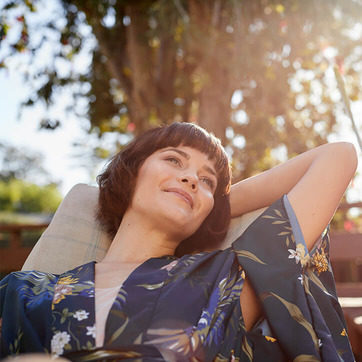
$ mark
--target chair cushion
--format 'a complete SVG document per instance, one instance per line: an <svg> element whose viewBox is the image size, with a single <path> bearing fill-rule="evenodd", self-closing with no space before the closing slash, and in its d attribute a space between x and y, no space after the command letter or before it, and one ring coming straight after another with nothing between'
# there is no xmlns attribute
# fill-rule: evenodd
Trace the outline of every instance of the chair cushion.
<svg viewBox="0 0 362 362"><path fill-rule="evenodd" d="M109 247L111 241L95 219L95 207L97 203L98 193L98 188L82 184L76 184L68 193L63 200L55 214L50 224L38 241L29 255L23 266L22 270L39 270L58 274L90 261L95 260L99 261L103 259Z"/></svg>
<svg viewBox="0 0 362 362"><path fill-rule="evenodd" d="M65 197L55 214L50 224L38 241L29 255L23 266L22 270L38 270L58 274L74 268L78 266L94 260L101 261L105 255L110 245L111 241L95 219L95 211L98 195L98 188L84 184L76 184ZM231 220L229 231L221 247L223 249L229 246L247 227L251 222L259 216L264 209L260 209Z"/></svg>

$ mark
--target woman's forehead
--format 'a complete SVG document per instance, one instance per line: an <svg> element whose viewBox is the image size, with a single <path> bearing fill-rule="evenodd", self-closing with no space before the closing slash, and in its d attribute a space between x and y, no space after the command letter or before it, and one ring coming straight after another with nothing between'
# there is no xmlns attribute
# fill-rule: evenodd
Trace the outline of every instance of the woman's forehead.
<svg viewBox="0 0 362 362"><path fill-rule="evenodd" d="M193 147L181 145L177 146L169 146L159 150L157 151L161 153L168 151L171 151L179 154L187 159L189 159L196 156L201 158L212 165L214 168L214 161L216 160L211 159L209 154L198 149Z"/></svg>

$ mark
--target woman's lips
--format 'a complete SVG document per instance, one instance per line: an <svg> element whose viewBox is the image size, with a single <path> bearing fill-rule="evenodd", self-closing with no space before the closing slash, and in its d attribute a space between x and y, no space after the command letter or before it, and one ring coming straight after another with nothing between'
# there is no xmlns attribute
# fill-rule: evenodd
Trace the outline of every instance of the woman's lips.
<svg viewBox="0 0 362 362"><path fill-rule="evenodd" d="M179 196L187 202L188 202L192 209L194 204L194 203L192 198L190 194L183 190L179 188L168 188L163 191L168 192L176 194L178 196Z"/></svg>

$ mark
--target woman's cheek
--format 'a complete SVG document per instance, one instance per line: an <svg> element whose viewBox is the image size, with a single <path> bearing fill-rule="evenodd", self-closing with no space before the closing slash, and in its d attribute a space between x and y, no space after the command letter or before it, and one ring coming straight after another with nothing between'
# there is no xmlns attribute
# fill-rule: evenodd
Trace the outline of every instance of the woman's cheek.
<svg viewBox="0 0 362 362"><path fill-rule="evenodd" d="M208 202L208 206L207 208L208 212L207 210L207 215L211 212L214 206L214 198L212 194L213 193L209 193Z"/></svg>

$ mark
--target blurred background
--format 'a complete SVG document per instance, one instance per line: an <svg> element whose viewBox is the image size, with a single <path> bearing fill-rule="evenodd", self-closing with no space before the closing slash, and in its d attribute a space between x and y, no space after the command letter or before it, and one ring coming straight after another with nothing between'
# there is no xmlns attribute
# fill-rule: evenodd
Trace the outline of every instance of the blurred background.
<svg viewBox="0 0 362 362"><path fill-rule="evenodd" d="M355 144L361 160L361 150L356 134L362 130L362 1L305 1L175 0L171 1L65 0L4 0L0 9L0 94L1 124L0 135L1 197L3 208L21 211L54 211L57 202L77 182L94 183L95 177L109 157L124 146L133 136L157 124L177 121L196 122L221 138L232 161L235 181L250 176L320 144L346 139ZM47 188L47 204L34 209L17 198L29 184ZM361 161L360 168L346 195L347 202L362 201ZM354 127L346 105L350 109L355 123Z"/></svg>
<svg viewBox="0 0 362 362"><path fill-rule="evenodd" d="M95 178L109 158L136 135L153 126L175 122L197 122L222 140L232 163L234 181L256 174L309 149L327 142L348 141L355 145L359 156L359 168L332 223L332 230L362 239L362 143L362 0L356 0L148 0L2 0L0 7L0 191L2 235L2 251L10 247L12 238L29 247L34 244L43 229L32 229L31 225L46 226L63 197L74 184L81 182L95 185ZM361 259L355 259L356 269L347 278L362 282Z"/></svg>

